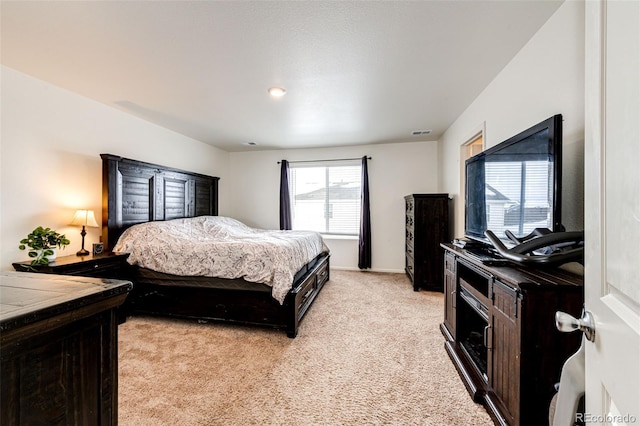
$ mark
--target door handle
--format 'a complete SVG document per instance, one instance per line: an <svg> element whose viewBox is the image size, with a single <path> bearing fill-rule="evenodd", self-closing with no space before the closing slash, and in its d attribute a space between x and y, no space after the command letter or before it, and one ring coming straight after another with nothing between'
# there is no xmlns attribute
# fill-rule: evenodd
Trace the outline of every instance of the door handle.
<svg viewBox="0 0 640 426"><path fill-rule="evenodd" d="M588 341L595 342L595 323L592 315L589 311L583 310L582 316L579 320L569 314L559 311L556 312L555 317L555 321L557 329L562 332L571 332L578 330L583 331Z"/></svg>

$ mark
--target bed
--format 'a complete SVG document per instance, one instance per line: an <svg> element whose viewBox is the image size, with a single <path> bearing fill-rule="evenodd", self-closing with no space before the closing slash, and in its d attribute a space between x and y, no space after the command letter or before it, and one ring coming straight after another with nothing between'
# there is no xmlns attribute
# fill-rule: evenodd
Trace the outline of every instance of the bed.
<svg viewBox="0 0 640 426"><path fill-rule="evenodd" d="M284 238L287 232L256 230L230 218L218 217L218 178L125 158L110 154L101 154L103 165L103 240L106 249L130 253L130 267L126 275L134 282L134 287L124 306L126 315L146 314L264 326L285 330L290 338L296 337L301 320L329 278L329 253L324 243L315 251L299 246L276 255L277 250L251 249L244 253L236 241L226 241L226 251L232 255L245 254L238 257L244 262L249 251L258 256L248 263L248 270L227 271L221 277L205 269L206 263L239 265L239 258L226 260L216 253L216 262L208 262L207 257L198 258L202 249L182 246L181 235L190 233L201 239L204 230L223 225L225 235L246 232L239 239L252 239L256 233L269 232L272 239ZM183 269L173 269L167 266L167 248L151 248L149 234L160 235L174 225L178 227L177 235L165 238L174 251L182 256ZM305 251L303 260L288 266L296 269L271 271L262 270L277 256L282 262L294 252ZM139 261L144 253L155 253L149 257L151 264ZM137 243L131 234L138 234Z"/></svg>

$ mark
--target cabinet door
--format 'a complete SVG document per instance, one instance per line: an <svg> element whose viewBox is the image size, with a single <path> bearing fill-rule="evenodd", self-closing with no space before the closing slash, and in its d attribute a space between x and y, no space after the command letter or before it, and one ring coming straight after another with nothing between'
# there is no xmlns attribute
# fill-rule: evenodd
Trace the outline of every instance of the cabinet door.
<svg viewBox="0 0 640 426"><path fill-rule="evenodd" d="M496 280L493 284L492 296L493 304L490 310L490 315L489 358L488 374L490 387L497 398L493 400L510 424L516 425L520 423L519 415L520 397L520 302L517 291L511 287Z"/></svg>
<svg viewBox="0 0 640 426"><path fill-rule="evenodd" d="M454 340L456 339L456 300L457 296L456 273L456 267L455 256L449 253L445 254L444 285L445 308L444 317L444 323L448 330Z"/></svg>

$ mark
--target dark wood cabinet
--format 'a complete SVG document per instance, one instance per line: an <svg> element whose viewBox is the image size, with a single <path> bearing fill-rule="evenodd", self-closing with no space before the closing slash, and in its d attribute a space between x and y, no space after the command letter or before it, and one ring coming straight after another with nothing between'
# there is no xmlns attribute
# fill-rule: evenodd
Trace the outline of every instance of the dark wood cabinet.
<svg viewBox="0 0 640 426"><path fill-rule="evenodd" d="M405 271L410 279L415 291L421 289L443 291L443 273L442 269L443 253L439 244L451 241L450 232L450 214L452 203L447 194L412 194L405 197L405 222L406 226Z"/></svg>
<svg viewBox="0 0 640 426"><path fill-rule="evenodd" d="M125 299L132 286L128 281L27 273L5 272L0 275L0 360L1 390L0 425L113 425L117 424L117 320L116 309Z"/></svg>
<svg viewBox="0 0 640 426"><path fill-rule="evenodd" d="M464 250L444 243L445 297L444 320L440 327L445 339L445 348L473 399L484 404L497 425L543 425L548 423L549 404L555 392L554 384L559 381L562 365L579 347L581 337L577 334L565 334L555 330L555 311L563 311L579 317L583 306L583 277L559 268L549 269L533 269L514 264L503 266L488 266L475 259Z"/></svg>

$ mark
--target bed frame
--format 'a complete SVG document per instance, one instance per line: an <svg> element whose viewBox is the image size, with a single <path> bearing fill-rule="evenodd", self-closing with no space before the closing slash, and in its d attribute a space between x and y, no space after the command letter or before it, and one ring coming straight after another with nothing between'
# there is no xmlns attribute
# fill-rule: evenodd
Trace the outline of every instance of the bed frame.
<svg viewBox="0 0 640 426"><path fill-rule="evenodd" d="M297 334L300 321L311 305L329 277L329 253L323 253L307 264L295 275L293 284L282 305L271 296L271 287L264 284L249 282L242 279L228 279L201 277L185 277L157 273L144 268L131 267L126 276L135 284L124 306L126 314L145 314L218 321L265 326L285 330L289 337L294 338ZM146 222L218 214L218 178L125 158L110 154L101 154L103 165L103 209L102 213L103 235L106 250L111 250L124 230L133 225Z"/></svg>

